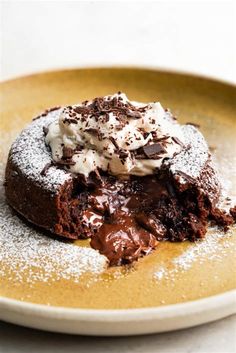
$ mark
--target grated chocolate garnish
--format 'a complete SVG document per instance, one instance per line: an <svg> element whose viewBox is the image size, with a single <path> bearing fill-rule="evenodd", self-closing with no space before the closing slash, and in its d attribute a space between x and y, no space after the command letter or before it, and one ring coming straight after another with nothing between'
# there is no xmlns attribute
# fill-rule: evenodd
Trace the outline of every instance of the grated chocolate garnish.
<svg viewBox="0 0 236 353"><path fill-rule="evenodd" d="M102 97L97 97L89 104L82 106L78 106L74 108L74 111L82 115L82 117L86 119L87 116L93 116L97 119L105 119L107 122L109 118L109 113L113 113L120 122L124 124L123 118L124 116L129 117L135 119L140 119L145 111L149 106L137 108L130 103L128 105L122 102L122 97L117 98L116 96L109 100L106 100Z"/></svg>

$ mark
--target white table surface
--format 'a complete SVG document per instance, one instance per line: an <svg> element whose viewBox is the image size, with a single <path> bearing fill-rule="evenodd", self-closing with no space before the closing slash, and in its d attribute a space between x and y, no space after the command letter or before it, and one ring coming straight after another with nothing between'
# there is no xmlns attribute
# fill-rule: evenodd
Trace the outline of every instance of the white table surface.
<svg viewBox="0 0 236 353"><path fill-rule="evenodd" d="M158 352L163 353L235 353L236 349L235 335L236 331L236 316L232 316L225 319L209 324L174 332L150 335L140 336L111 338L99 337L72 336L45 332L28 329L0 322L0 353L65 353L121 353L154 353Z"/></svg>
<svg viewBox="0 0 236 353"><path fill-rule="evenodd" d="M190 1L130 2L108 2L50 1L1 1L0 6L2 18L0 29L1 33L0 78L2 80L34 72L57 68L84 66L119 65L132 65L160 67L192 72L236 82L235 33L235 12L234 1ZM234 316L209 324L181 331L141 337L111 338L94 338L47 333L23 328L0 322L0 353L95 352L110 353L163 352L200 353L217 352L221 353L236 352L236 317Z"/></svg>
<svg viewBox="0 0 236 353"><path fill-rule="evenodd" d="M2 16L1 56L1 79L6 79L16 76L46 69L62 67L113 65L142 65L182 70L222 78L229 81L236 81L235 38L235 13L234 0L211 0L183 1L163 0L158 2L148 1L129 1L113 2L87 1L83 2L75 1L12 1L8 0L2 2Z"/></svg>

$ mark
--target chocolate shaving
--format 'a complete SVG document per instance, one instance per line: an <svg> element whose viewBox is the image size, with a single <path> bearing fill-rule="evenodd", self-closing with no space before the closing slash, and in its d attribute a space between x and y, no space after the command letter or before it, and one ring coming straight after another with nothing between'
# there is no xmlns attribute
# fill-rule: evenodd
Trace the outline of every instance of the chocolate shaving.
<svg viewBox="0 0 236 353"><path fill-rule="evenodd" d="M83 150L83 146L79 145L78 144L75 148L74 152L77 153L75 152L79 152Z"/></svg>
<svg viewBox="0 0 236 353"><path fill-rule="evenodd" d="M72 118L68 119L70 123L78 124L78 122L75 118Z"/></svg>
<svg viewBox="0 0 236 353"><path fill-rule="evenodd" d="M47 126L46 128L44 125L43 130L45 137L47 135L49 130Z"/></svg>
<svg viewBox="0 0 236 353"><path fill-rule="evenodd" d="M169 139L170 136L167 135L160 138L158 138L154 141L158 142L161 142L166 140Z"/></svg>
<svg viewBox="0 0 236 353"><path fill-rule="evenodd" d="M145 132L144 130L143 135L144 140L145 139L149 136L149 132Z"/></svg>
<svg viewBox="0 0 236 353"><path fill-rule="evenodd" d="M166 147L167 143L168 145L168 139L171 137L167 135L162 137L158 137L158 135L156 131L153 131L151 132L152 136L152 141L156 143L162 142L160 143L164 146L162 147Z"/></svg>
<svg viewBox="0 0 236 353"><path fill-rule="evenodd" d="M72 124L70 123L78 124L78 123L77 119L73 118L64 118L63 121L65 123Z"/></svg>
<svg viewBox="0 0 236 353"><path fill-rule="evenodd" d="M53 111L57 110L61 108L60 106L57 106L47 109L42 113L34 118L33 117L33 121L34 121L42 117L44 117L48 115L48 113L52 112Z"/></svg>
<svg viewBox="0 0 236 353"><path fill-rule="evenodd" d="M119 131L123 129L124 125L125 124L118 124L120 125L116 125L116 129Z"/></svg>
<svg viewBox="0 0 236 353"><path fill-rule="evenodd" d="M101 181L102 181L102 178L99 172L98 168L97 167L94 171L95 174L97 178Z"/></svg>
<svg viewBox="0 0 236 353"><path fill-rule="evenodd" d="M97 135L98 134L98 130L94 128L90 128L86 129L83 131L93 135Z"/></svg>
<svg viewBox="0 0 236 353"><path fill-rule="evenodd" d="M143 152L142 148L140 148L138 149L134 151L133 150L133 154L135 158L136 159L146 159L146 156Z"/></svg>
<svg viewBox="0 0 236 353"><path fill-rule="evenodd" d="M40 173L41 176L45 176L47 172L49 169L50 168L53 166L54 166L54 162L52 161L48 163L44 166L44 167Z"/></svg>
<svg viewBox="0 0 236 353"><path fill-rule="evenodd" d="M103 138L104 139L103 135L104 136L99 130L92 128L87 128L89 129L85 129L84 131L89 133L97 137L100 142Z"/></svg>
<svg viewBox="0 0 236 353"><path fill-rule="evenodd" d="M159 143L155 143L155 144L143 146L143 148L142 146L143 152L148 159L160 159L160 154L164 154L166 151L164 147L160 144Z"/></svg>
<svg viewBox="0 0 236 353"><path fill-rule="evenodd" d="M63 165L68 166L72 166L76 164L72 159L62 159L55 162L55 163L60 166Z"/></svg>
<svg viewBox="0 0 236 353"><path fill-rule="evenodd" d="M149 107L149 105L147 105L143 107L139 107L138 110L140 112L144 113Z"/></svg>
<svg viewBox="0 0 236 353"><path fill-rule="evenodd" d="M177 174L183 177L188 181L192 183L195 183L196 181L196 180L187 174L183 172L178 170L179 171L176 171Z"/></svg>
<svg viewBox="0 0 236 353"><path fill-rule="evenodd" d="M126 116L129 117L136 119L138 119L142 118L142 116L140 112L138 111L128 111L127 109L126 114Z"/></svg>
<svg viewBox="0 0 236 353"><path fill-rule="evenodd" d="M186 125L190 125L195 127L196 128L200 128L200 125L196 123L190 122L186 122Z"/></svg>
<svg viewBox="0 0 236 353"><path fill-rule="evenodd" d="M120 149L118 153L119 153L119 157L122 159L126 159L128 156L128 151L124 150L125 149Z"/></svg>
<svg viewBox="0 0 236 353"><path fill-rule="evenodd" d="M114 137L112 136L109 137L110 140L116 148L118 151L119 149L119 147Z"/></svg>
<svg viewBox="0 0 236 353"><path fill-rule="evenodd" d="M63 155L62 159L71 159L74 154L74 150L72 148L64 146L62 150Z"/></svg>
<svg viewBox="0 0 236 353"><path fill-rule="evenodd" d="M176 143L182 147L186 146L182 143L183 142L179 140L179 138L174 136L173 138L172 136L172 140Z"/></svg>

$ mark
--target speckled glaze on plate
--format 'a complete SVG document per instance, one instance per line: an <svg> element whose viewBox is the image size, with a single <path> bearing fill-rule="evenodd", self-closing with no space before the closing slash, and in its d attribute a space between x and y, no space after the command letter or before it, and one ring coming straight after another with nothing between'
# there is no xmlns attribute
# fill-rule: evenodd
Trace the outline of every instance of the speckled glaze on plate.
<svg viewBox="0 0 236 353"><path fill-rule="evenodd" d="M10 278L7 272L0 277L0 318L20 324L57 331L99 335L139 334L181 328L213 320L233 313L235 301L234 289L236 284L235 261L235 230L225 237L221 236L219 231L210 230L205 245L185 243L163 243L150 255L142 259L131 267L118 267L109 269L94 279L83 274L78 282L66 279L41 281L30 283L25 276L25 281L19 281L11 274ZM11 142L22 128L35 116L45 109L57 105L72 104L85 99L113 93L119 90L125 92L130 99L146 102L159 100L164 107L169 107L181 122L192 122L201 124L201 129L214 153L230 195L236 196L236 180L235 173L236 127L236 90L232 85L200 77L170 72L133 68L104 68L100 69L82 69L47 72L20 78L1 83L1 112L0 125L1 139L0 154L1 162L5 162L8 148ZM88 241L76 241L74 246L89 246Z"/></svg>

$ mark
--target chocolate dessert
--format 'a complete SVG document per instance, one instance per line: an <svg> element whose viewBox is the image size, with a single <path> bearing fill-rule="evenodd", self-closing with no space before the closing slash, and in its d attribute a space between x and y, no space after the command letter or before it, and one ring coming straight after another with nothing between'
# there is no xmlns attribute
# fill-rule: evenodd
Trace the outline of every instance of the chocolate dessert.
<svg viewBox="0 0 236 353"><path fill-rule="evenodd" d="M111 265L118 265L130 263L142 256L148 254L157 247L159 241L194 241L205 236L209 222L226 230L236 220L236 210L232 208L228 214L219 208L218 204L221 193L221 186L206 141L197 128L191 124L180 125L169 110L164 110L159 103L144 104L136 102L130 102L125 95L119 92L112 96L100 97L77 105L50 109L35 119L19 136L11 147L6 170L6 194L9 204L20 214L32 223L60 236L72 239L91 238L91 246L109 259Z"/></svg>

